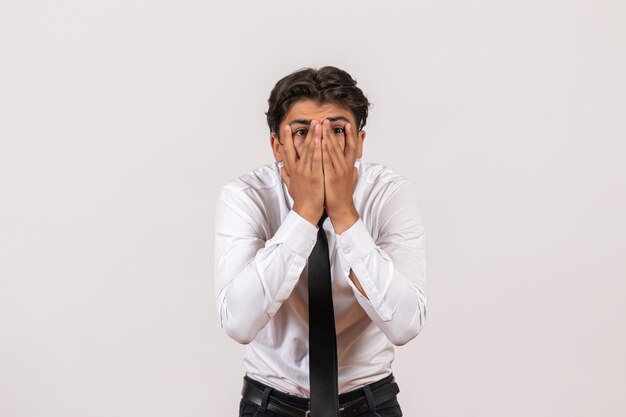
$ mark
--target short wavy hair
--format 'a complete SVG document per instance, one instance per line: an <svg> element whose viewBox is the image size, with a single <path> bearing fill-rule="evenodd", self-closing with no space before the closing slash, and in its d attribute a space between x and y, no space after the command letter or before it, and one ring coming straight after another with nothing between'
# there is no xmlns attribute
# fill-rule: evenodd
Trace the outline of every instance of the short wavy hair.
<svg viewBox="0 0 626 417"><path fill-rule="evenodd" d="M268 101L269 107L266 113L267 121L270 131L280 136L279 126L292 105L297 101L304 99L311 99L323 103L329 103L348 108L354 115L358 130L362 129L366 123L369 108L371 105L361 89L356 86L356 81L345 71L333 66L325 66L319 69L305 68L296 71L279 80L272 90Z"/></svg>

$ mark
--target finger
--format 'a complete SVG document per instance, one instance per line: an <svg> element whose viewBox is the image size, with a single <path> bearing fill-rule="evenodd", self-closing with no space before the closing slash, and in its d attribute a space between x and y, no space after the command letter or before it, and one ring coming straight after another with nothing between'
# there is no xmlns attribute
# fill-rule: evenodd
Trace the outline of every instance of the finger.
<svg viewBox="0 0 626 417"><path fill-rule="evenodd" d="M283 145L285 156L284 161L285 159L285 163L289 168L295 165L297 157L294 146L291 128L288 124L283 129L283 134L282 132L283 140Z"/></svg>
<svg viewBox="0 0 626 417"><path fill-rule="evenodd" d="M315 146L316 145L315 140L317 139L321 143L321 131L320 126L318 121L312 120L310 123L310 129L305 142L304 146L306 150L306 154L303 158L304 166L312 170L312 162ZM308 139L308 145L306 142Z"/></svg>
<svg viewBox="0 0 626 417"><path fill-rule="evenodd" d="M344 127L345 139L344 156L347 161L349 166L353 166L356 160L357 151L356 136L354 132L350 123L346 123Z"/></svg>
<svg viewBox="0 0 626 417"><path fill-rule="evenodd" d="M330 122L325 120L324 125L324 141L326 142L328 151L332 165L335 170L340 170L346 167L346 162L341 151L339 144L335 136L330 129Z"/></svg>
<svg viewBox="0 0 626 417"><path fill-rule="evenodd" d="M322 158L323 172L326 180L332 173L333 168L328 149L327 139L323 138L321 142L321 150Z"/></svg>
<svg viewBox="0 0 626 417"><path fill-rule="evenodd" d="M355 128L354 138L355 136L356 144L356 157L360 159L362 155L363 143L364 138L361 131L357 131Z"/></svg>
<svg viewBox="0 0 626 417"><path fill-rule="evenodd" d="M313 121L311 121L308 128L306 137L302 143L300 159L305 161L305 156L308 152L312 152L313 148L311 145L311 143L313 140L314 129L313 128L314 126Z"/></svg>
<svg viewBox="0 0 626 417"><path fill-rule="evenodd" d="M314 146L312 164L312 172L321 176L324 174L323 167L323 154L321 142L321 138L314 138Z"/></svg>

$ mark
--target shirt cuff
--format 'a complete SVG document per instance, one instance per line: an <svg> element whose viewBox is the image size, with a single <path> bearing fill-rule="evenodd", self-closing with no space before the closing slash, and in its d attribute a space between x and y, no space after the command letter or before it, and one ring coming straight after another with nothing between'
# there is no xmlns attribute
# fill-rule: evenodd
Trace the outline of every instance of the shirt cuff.
<svg viewBox="0 0 626 417"><path fill-rule="evenodd" d="M367 228L360 217L353 225L341 234L336 235L337 244L340 254L340 261L343 269L346 261L348 265L349 265L361 259L376 249L376 245Z"/></svg>
<svg viewBox="0 0 626 417"><path fill-rule="evenodd" d="M301 216L296 211L291 210L280 225L270 242L275 244L282 243L291 249L299 256L303 258L308 258L317 240L317 227Z"/></svg>

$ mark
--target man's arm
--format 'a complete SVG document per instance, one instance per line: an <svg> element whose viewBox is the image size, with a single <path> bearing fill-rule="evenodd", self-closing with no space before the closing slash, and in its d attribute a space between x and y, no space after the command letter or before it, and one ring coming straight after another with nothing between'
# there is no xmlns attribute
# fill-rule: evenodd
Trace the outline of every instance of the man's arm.
<svg viewBox="0 0 626 417"><path fill-rule="evenodd" d="M352 226L336 237L340 263L358 301L369 316L395 345L403 345L415 337L423 327L426 319L427 289L425 247L426 234L413 190L408 181L402 179L391 193L380 212L378 220L380 227L376 242L360 218Z"/></svg>
<svg viewBox="0 0 626 417"><path fill-rule="evenodd" d="M318 121L311 121L311 128L303 144L302 159L298 158L293 142L292 134L289 124L284 127L283 135L285 156L281 174L294 201L294 207L285 218L272 238L264 243L259 223L266 216L249 196L229 192L228 188L223 188L217 203L215 218L215 263L216 295L221 325L229 336L241 343L249 343L276 313L284 301L288 298L297 282L317 239L317 221L323 212L324 189L321 153L321 128Z"/></svg>
<svg viewBox="0 0 626 417"><path fill-rule="evenodd" d="M326 206L336 232L340 263L358 301L369 316L395 345L405 344L417 335L425 323L427 293L425 255L425 234L418 205L415 200L413 191L406 179L399 179L389 191L378 214L378 236L375 242L357 212L353 200L353 190L356 173L354 163L362 145L349 122L345 126L345 147L342 152L336 136L330 131L330 125L325 120L322 140Z"/></svg>
<svg viewBox="0 0 626 417"><path fill-rule="evenodd" d="M215 272L215 291L219 317L221 326L229 336L238 342L244 344L251 342L276 313L281 305L290 295L298 280L315 243L317 235L317 228L293 210L289 212L272 238L265 241L258 220L263 215L254 211L259 209L247 196L238 194L246 191L229 189L224 187L217 200L215 214L215 244L214 248Z"/></svg>

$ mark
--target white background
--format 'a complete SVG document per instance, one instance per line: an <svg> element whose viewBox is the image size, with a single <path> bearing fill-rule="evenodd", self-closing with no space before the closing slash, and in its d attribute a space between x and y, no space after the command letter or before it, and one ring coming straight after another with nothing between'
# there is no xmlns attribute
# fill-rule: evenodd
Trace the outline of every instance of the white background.
<svg viewBox="0 0 626 417"><path fill-rule="evenodd" d="M409 178L416 187L428 234L428 322L418 337L398 350L394 368L402 392L398 396L406 416L427 417L602 417L626 415L626 306L626 173L626 4L622 1L502 1L272 2L3 0L0 9L0 417L106 417L237 416L243 370L243 349L219 328L213 290L213 211L217 191L223 183L272 160L264 114L271 88L278 79L300 67L334 65L349 71L374 105L368 123L363 158L384 164Z"/></svg>

